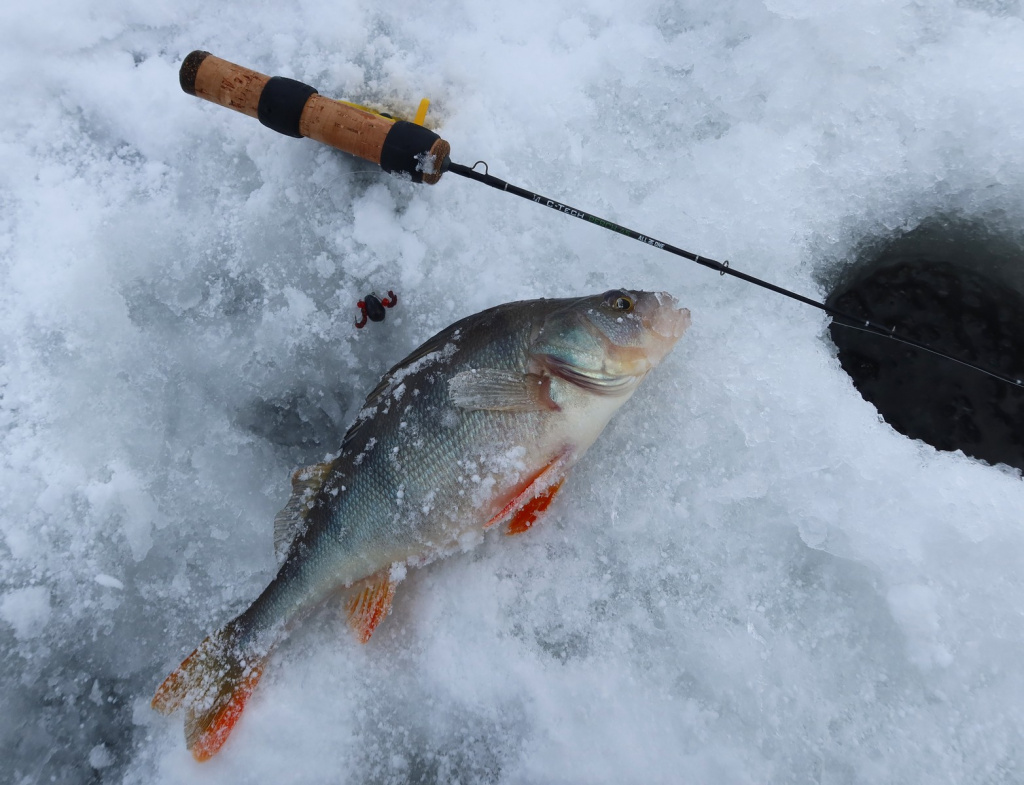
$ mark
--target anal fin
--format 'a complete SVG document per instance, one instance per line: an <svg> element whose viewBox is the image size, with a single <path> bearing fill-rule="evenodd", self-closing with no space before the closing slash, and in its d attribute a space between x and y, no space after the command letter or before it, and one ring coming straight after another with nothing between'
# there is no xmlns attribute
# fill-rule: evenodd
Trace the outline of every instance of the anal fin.
<svg viewBox="0 0 1024 785"><path fill-rule="evenodd" d="M384 571L356 584L346 604L348 615L348 622L361 643L367 643L377 626L390 611L395 590L396 584L390 577L390 571Z"/></svg>
<svg viewBox="0 0 1024 785"><path fill-rule="evenodd" d="M509 535L520 534L530 529L542 513L548 508L564 482L563 478L543 492L528 502L515 513L510 521L505 533Z"/></svg>

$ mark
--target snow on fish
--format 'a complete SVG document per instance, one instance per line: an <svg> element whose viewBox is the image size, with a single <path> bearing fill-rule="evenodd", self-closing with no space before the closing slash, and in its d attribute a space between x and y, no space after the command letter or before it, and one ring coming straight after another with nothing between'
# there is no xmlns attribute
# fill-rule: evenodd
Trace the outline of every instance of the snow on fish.
<svg viewBox="0 0 1024 785"><path fill-rule="evenodd" d="M275 520L275 547L283 560L275 578L249 608L204 640L158 688L151 705L163 714L184 706L186 743L196 760L207 760L222 747L261 675L270 652L295 622L332 595L343 592L350 623L360 641L366 642L390 609L396 587L408 566L418 566L455 550L464 534L502 524L509 535L527 531L550 504L569 471L643 379L668 354L690 324L690 315L669 294L617 290L585 298L543 299L504 304L466 318L438 333L383 376L345 437L337 458L294 472L291 499Z"/></svg>

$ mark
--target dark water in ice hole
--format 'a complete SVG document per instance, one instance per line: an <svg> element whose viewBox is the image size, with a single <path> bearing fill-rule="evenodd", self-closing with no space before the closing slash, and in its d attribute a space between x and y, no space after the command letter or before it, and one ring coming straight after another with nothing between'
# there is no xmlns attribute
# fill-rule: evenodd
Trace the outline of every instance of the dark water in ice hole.
<svg viewBox="0 0 1024 785"><path fill-rule="evenodd" d="M830 328L842 365L860 392L893 428L908 437L922 440L942 450L958 451L993 464L1003 463L1024 471L1024 391L968 368L884 338L833 324ZM967 267L912 255L886 258L835 289L826 302L832 307L886 325L899 325L901 333L961 359L976 362L1015 378L1024 378L1024 297L1012 288Z"/></svg>

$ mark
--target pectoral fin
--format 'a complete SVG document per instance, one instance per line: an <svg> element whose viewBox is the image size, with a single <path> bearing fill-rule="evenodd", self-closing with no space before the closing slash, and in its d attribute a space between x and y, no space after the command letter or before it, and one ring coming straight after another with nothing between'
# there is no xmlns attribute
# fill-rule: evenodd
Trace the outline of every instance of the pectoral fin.
<svg viewBox="0 0 1024 785"><path fill-rule="evenodd" d="M539 411L555 411L559 408L550 397L550 377L531 373L527 374L496 369L484 368L464 371L449 379L449 395L453 404L464 409L518 412Z"/></svg>
<svg viewBox="0 0 1024 785"><path fill-rule="evenodd" d="M396 585L390 578L390 571L383 571L361 582L354 587L346 605L348 613L348 623L355 633L360 642L366 644L376 627L390 611Z"/></svg>

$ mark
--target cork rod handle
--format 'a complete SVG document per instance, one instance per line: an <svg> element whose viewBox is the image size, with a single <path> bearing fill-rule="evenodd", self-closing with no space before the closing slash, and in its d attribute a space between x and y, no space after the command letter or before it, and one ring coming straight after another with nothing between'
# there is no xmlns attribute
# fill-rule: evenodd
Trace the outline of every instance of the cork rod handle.
<svg viewBox="0 0 1024 785"><path fill-rule="evenodd" d="M319 95L315 89L298 81L282 77L270 77L219 58L207 52L196 50L184 59L179 72L180 85L185 92L255 118L271 129L293 137L307 137L381 166L385 171L409 175L416 182L437 183L449 164L450 145L430 130L413 123L392 120Z"/></svg>

